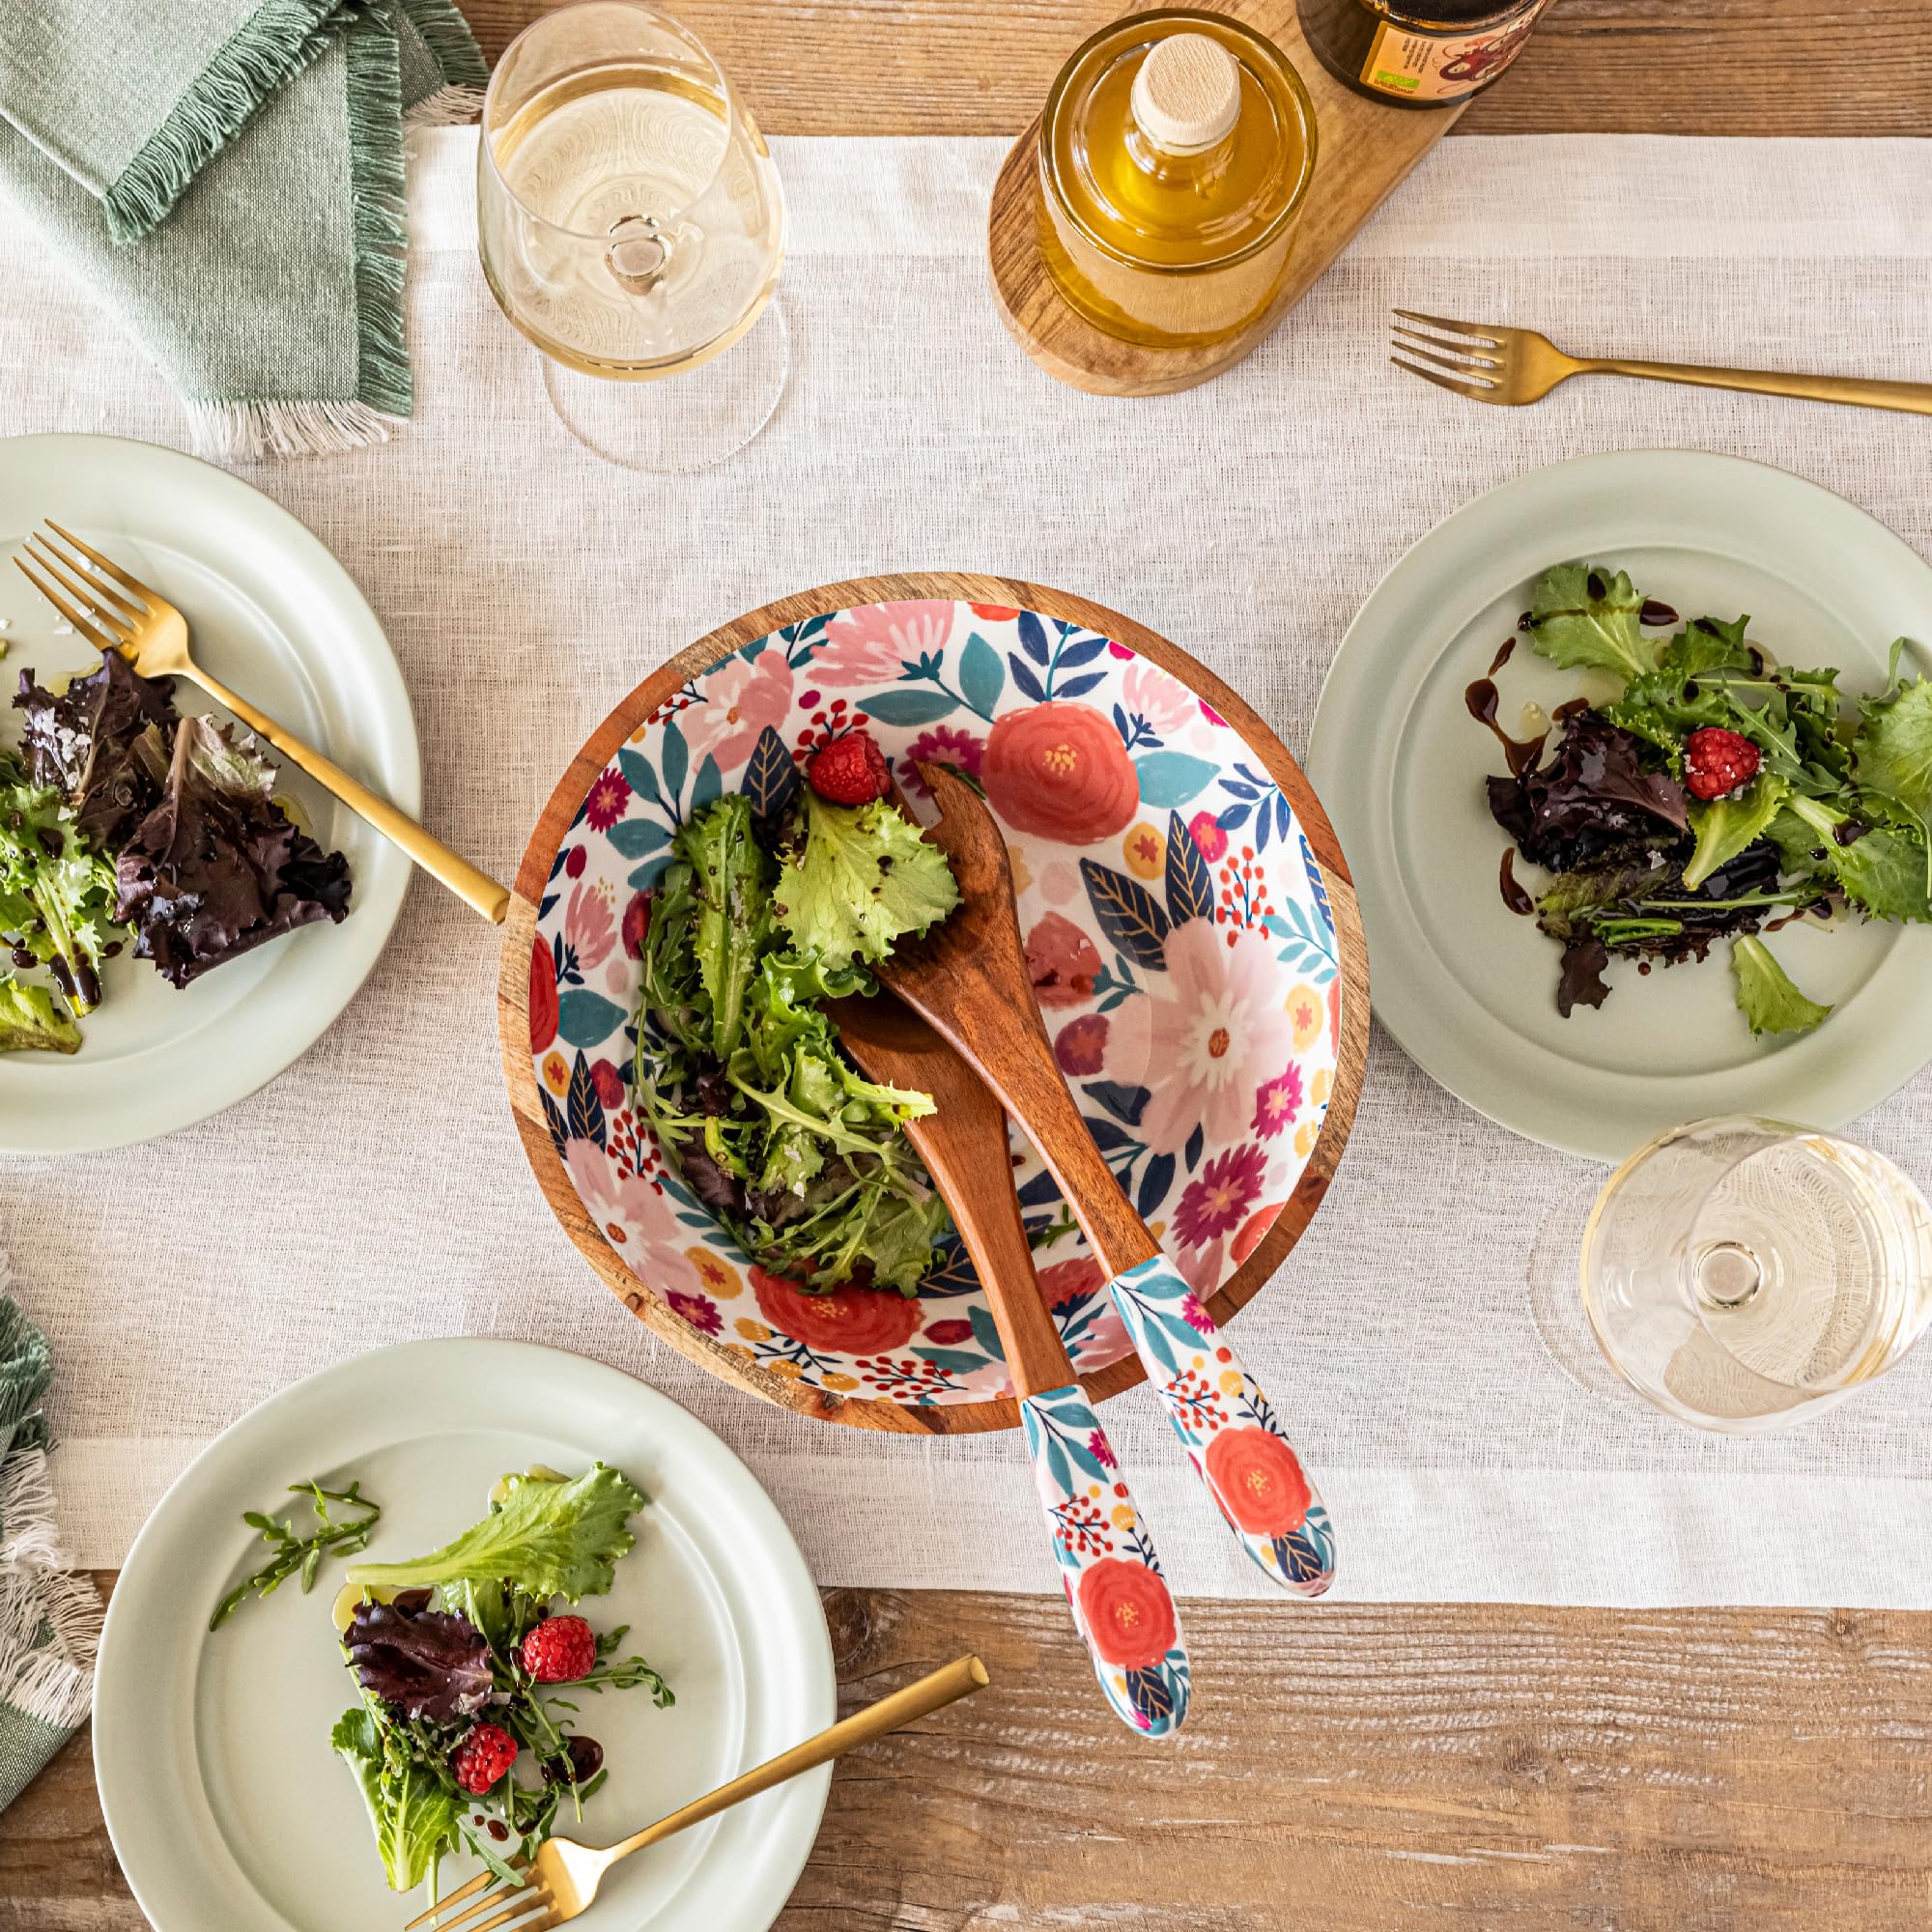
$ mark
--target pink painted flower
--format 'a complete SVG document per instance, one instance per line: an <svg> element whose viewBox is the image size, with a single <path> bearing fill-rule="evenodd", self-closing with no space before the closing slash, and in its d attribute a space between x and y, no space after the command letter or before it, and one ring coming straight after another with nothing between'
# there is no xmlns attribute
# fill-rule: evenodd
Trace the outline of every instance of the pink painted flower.
<svg viewBox="0 0 1932 1932"><path fill-rule="evenodd" d="M951 601L925 600L865 606L848 611L831 621L810 664L813 680L834 690L895 681L903 666L943 649L953 626L955 608Z"/></svg>
<svg viewBox="0 0 1932 1932"><path fill-rule="evenodd" d="M984 750L984 740L969 732L945 724L923 729L902 753L899 763L902 783L908 794L925 799L931 795L916 766L920 760L952 765L976 778L980 775Z"/></svg>
<svg viewBox="0 0 1932 1932"><path fill-rule="evenodd" d="M587 973L603 963L612 951L618 931L607 898L596 887L580 883L574 888L565 908L564 928L565 943L575 952L580 969Z"/></svg>
<svg viewBox="0 0 1932 1932"><path fill-rule="evenodd" d="M1250 1143L1229 1149L1208 1160L1183 1192L1174 1213L1174 1228L1183 1247L1196 1248L1237 1228L1261 1192L1266 1166L1266 1152Z"/></svg>
<svg viewBox="0 0 1932 1932"><path fill-rule="evenodd" d="M734 655L704 678L700 686L703 701L685 714L679 724L696 761L709 753L727 773L747 763L764 727L782 728L791 712L793 674L782 651L769 647L751 663Z"/></svg>
<svg viewBox="0 0 1932 1932"><path fill-rule="evenodd" d="M1292 1064L1283 1072L1262 1085L1256 1092L1252 1129L1264 1138L1276 1137L1294 1122L1302 1103L1301 1076L1297 1066Z"/></svg>
<svg viewBox="0 0 1932 1932"><path fill-rule="evenodd" d="M1194 920L1171 930L1165 949L1166 973L1149 974L1150 1047L1147 1065L1158 1074L1141 1124L1141 1138L1156 1152L1177 1151L1200 1125L1209 1142L1227 1146L1246 1139L1258 1087L1290 1062L1293 1023L1280 1006L1279 972L1270 936L1258 929L1240 929L1226 946L1216 936L1224 929L1206 920Z"/></svg>
<svg viewBox="0 0 1932 1932"><path fill-rule="evenodd" d="M1079 1016L1061 1031L1054 1042L1055 1058L1063 1072L1070 1076L1091 1077L1098 1075L1102 1069L1109 1024L1106 1015L1093 1013Z"/></svg>
<svg viewBox="0 0 1932 1932"><path fill-rule="evenodd" d="M928 1322L922 1338L928 1343L940 1346L950 1346L970 1341L973 1332L970 1321L953 1319Z"/></svg>
<svg viewBox="0 0 1932 1932"><path fill-rule="evenodd" d="M1195 814L1188 824L1188 831L1202 856L1210 864L1219 860L1227 850L1229 842L1227 832L1219 825L1213 813L1204 810Z"/></svg>
<svg viewBox="0 0 1932 1932"><path fill-rule="evenodd" d="M594 781L586 798L585 815L592 828L599 832L606 832L622 817L631 798L631 787L619 774L606 769Z"/></svg>
<svg viewBox="0 0 1932 1932"><path fill-rule="evenodd" d="M1027 961L1037 1002L1045 1009L1078 1005L1092 997L1094 977L1104 964L1093 941L1070 920L1057 912L1046 913L1025 938Z"/></svg>
<svg viewBox="0 0 1932 1932"><path fill-rule="evenodd" d="M708 1336L717 1336L722 1330L722 1318L715 1304L701 1295L671 1292L665 1297L671 1310L691 1325Z"/></svg>
<svg viewBox="0 0 1932 1932"><path fill-rule="evenodd" d="M1087 1298L1103 1285L1105 1275L1096 1260L1090 1256L1083 1256L1037 1269L1038 1285L1050 1307L1058 1311L1066 1309Z"/></svg>
<svg viewBox="0 0 1932 1932"><path fill-rule="evenodd" d="M1182 1297L1179 1312L1181 1318L1190 1327L1203 1334L1210 1332L1214 1326L1212 1320L1202 1303L1192 1292Z"/></svg>
<svg viewBox="0 0 1932 1932"><path fill-rule="evenodd" d="M1109 639L1107 646L1109 655L1118 660L1126 661L1133 659L1135 654L1130 647L1117 641Z"/></svg>
<svg viewBox="0 0 1932 1932"><path fill-rule="evenodd" d="M1211 724L1225 728L1226 721L1203 698L1199 703L1201 714Z"/></svg>
<svg viewBox="0 0 1932 1932"><path fill-rule="evenodd" d="M1101 1467L1110 1469L1118 1466L1117 1460L1109 1442L1103 1432L1097 1429L1090 1435L1087 1443L1088 1449Z"/></svg>
<svg viewBox="0 0 1932 1932"><path fill-rule="evenodd" d="M1160 734L1169 734L1192 719L1196 701L1188 688L1148 659L1138 659L1122 676L1123 708L1131 715L1142 717Z"/></svg>

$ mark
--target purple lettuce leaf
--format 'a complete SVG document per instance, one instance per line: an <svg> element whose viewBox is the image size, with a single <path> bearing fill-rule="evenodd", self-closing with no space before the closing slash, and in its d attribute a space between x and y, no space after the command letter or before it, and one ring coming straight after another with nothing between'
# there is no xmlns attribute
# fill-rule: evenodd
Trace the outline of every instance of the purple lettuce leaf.
<svg viewBox="0 0 1932 1932"><path fill-rule="evenodd" d="M365 1602L355 1607L343 1643L362 1688L408 1717L440 1721L470 1715L490 1700L494 1690L490 1645L464 1615L428 1610L429 1590L404 1591L390 1604Z"/></svg>
<svg viewBox="0 0 1932 1932"><path fill-rule="evenodd" d="M72 679L59 696L37 684L31 668L21 670L14 707L23 713L21 753L36 782L56 787L73 810L79 829L97 847L117 848L159 800L159 785L134 759L134 745L150 726L171 727L176 718L172 697L174 679L142 679L118 653L109 652L93 674Z"/></svg>
<svg viewBox="0 0 1932 1932"><path fill-rule="evenodd" d="M1517 842L1525 858L1554 872L1564 872L1646 847L1674 844L1688 831L1688 804L1683 788L1668 774L1643 768L1644 741L1587 708L1568 718L1562 739L1549 760L1518 776L1488 779L1489 805L1493 818Z"/></svg>

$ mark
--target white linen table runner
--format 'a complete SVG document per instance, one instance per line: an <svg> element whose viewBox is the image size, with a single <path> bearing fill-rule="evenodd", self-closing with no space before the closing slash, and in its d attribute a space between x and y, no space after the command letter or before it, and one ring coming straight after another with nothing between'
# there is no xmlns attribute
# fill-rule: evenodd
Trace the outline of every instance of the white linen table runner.
<svg viewBox="0 0 1932 1932"><path fill-rule="evenodd" d="M1932 248L1932 143L1568 137L1445 140L1254 358L1209 387L1149 402L1087 398L1039 375L1009 341L986 292L983 213L1004 143L965 139L780 140L793 226L782 289L794 347L791 384L772 428L730 465L664 480L599 464L551 415L533 354L494 309L474 257L473 129L418 135L411 188L418 422L385 448L241 471L312 526L363 586L397 647L424 743L428 823L506 880L555 776L615 697L692 637L791 589L895 568L987 569L1087 594L1135 615L1202 657L1300 750L1333 648L1367 591L1415 538L1472 495L1545 462L1591 450L1676 444L1776 462L1841 492L1932 554L1931 425L1919 418L1633 384L1573 384L1529 412L1467 405L1387 369L1389 307L1533 324L1573 349L1923 379ZM817 1425L736 1395L654 1340L589 1273L551 1215L520 1153L497 1063L495 937L454 899L418 878L382 966L326 1039L267 1091L213 1121L141 1150L0 1164L0 1237L18 1296L55 1348L56 1486L71 1557L115 1566L163 1487L208 1436L286 1382L383 1342L464 1332L537 1339L613 1362L663 1388L721 1432L776 1495L822 1583L1054 1590L1018 1435L924 1442ZM1759 1441L1706 1438L1573 1379L1546 1347L1527 1277L1566 1267L1598 1170L1513 1137L1440 1092L1378 1033L1355 1133L1330 1197L1288 1264L1237 1321L1241 1346L1277 1399L1338 1522L1341 1595L1358 1599L1932 1606L1932 1348L1813 1427ZM0 205L0 431L99 430L186 446L186 424L160 379L47 262L28 226ZM1144 1391L1108 1404L1107 1424L1182 1595L1261 1595L1268 1588L1222 1529ZM1932 1184L1932 1080L1921 1078L1852 1129Z"/></svg>

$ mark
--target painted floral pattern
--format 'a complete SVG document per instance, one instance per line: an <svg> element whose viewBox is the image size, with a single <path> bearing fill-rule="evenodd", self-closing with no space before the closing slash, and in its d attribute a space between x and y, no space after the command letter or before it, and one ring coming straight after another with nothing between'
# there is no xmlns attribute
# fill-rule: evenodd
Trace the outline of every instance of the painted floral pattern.
<svg viewBox="0 0 1932 1932"><path fill-rule="evenodd" d="M597 776L556 854L541 903L529 975L530 1049L550 1130L586 1209L647 1288L699 1331L771 1371L829 1391L925 1406L1010 1393L996 1332L969 1260L955 1248L911 1302L860 1291L814 1298L756 1268L671 1172L629 1100L639 944L677 827L726 788L778 811L799 781L793 757L864 722L917 801L915 758L944 759L980 781L1009 838L1030 966L1054 1047L1097 1144L1196 1298L1208 1296L1260 1241L1312 1153L1333 1080L1340 989L1334 930L1321 877L1286 800L1235 731L1182 683L1120 642L1031 611L923 600L847 611L787 626L727 657L666 701ZM1132 1346L1120 1309L1038 1158L1016 1133L1014 1172L1044 1286L1076 1369L1094 1373Z"/></svg>

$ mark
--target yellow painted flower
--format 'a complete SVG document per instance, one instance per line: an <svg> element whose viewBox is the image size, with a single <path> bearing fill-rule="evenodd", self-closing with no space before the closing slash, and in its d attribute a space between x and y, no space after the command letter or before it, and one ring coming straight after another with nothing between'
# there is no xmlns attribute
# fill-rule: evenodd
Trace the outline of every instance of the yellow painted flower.
<svg viewBox="0 0 1932 1932"><path fill-rule="evenodd" d="M1111 1514L1111 1520L1115 1527L1124 1532L1132 1530L1135 1525L1136 1518L1134 1509L1128 1504L1122 1503L1117 1505Z"/></svg>
<svg viewBox="0 0 1932 1932"><path fill-rule="evenodd" d="M1130 872L1141 879L1150 880L1161 876L1165 864L1166 842L1164 835L1148 821L1137 822L1125 835L1122 845L1123 857Z"/></svg>
<svg viewBox="0 0 1932 1932"><path fill-rule="evenodd" d="M733 1267L703 1244L695 1244L684 1251L686 1258L692 1262L707 1293L719 1300L734 1298L743 1291L741 1278Z"/></svg>
<svg viewBox="0 0 1932 1932"><path fill-rule="evenodd" d="M773 1374L793 1380L801 1379L804 1372L798 1362L786 1359L780 1359L769 1362L767 1366Z"/></svg>
<svg viewBox="0 0 1932 1932"><path fill-rule="evenodd" d="M857 1378L839 1372L826 1372L821 1377L822 1383L829 1390L839 1393L846 1393L858 1388L860 1384Z"/></svg>
<svg viewBox="0 0 1932 1932"><path fill-rule="evenodd" d="M1008 851L1014 894L1016 897L1028 891L1034 883L1034 876L1031 872L1024 850L1018 844L1009 844Z"/></svg>
<svg viewBox="0 0 1932 1932"><path fill-rule="evenodd" d="M755 1359L754 1352L751 1348L739 1343L724 1345L727 1351L749 1362Z"/></svg>
<svg viewBox="0 0 1932 1932"><path fill-rule="evenodd" d="M567 1093L570 1077L569 1066L560 1054L554 1051L544 1059L542 1068L545 1084L554 1095L562 1096Z"/></svg>
<svg viewBox="0 0 1932 1932"><path fill-rule="evenodd" d="M1311 1084L1311 1096L1316 1105L1325 1104L1332 1090L1332 1075L1329 1069L1323 1068L1316 1073Z"/></svg>
<svg viewBox="0 0 1932 1932"><path fill-rule="evenodd" d="M1302 1123L1295 1132L1293 1145L1296 1154L1304 1158L1313 1151L1320 1127L1316 1122L1310 1121Z"/></svg>
<svg viewBox="0 0 1932 1932"><path fill-rule="evenodd" d="M1229 1369L1223 1373L1219 1378L1219 1386L1222 1392L1230 1396L1239 1396L1243 1386L1243 1378L1240 1373Z"/></svg>
<svg viewBox="0 0 1932 1932"><path fill-rule="evenodd" d="M1287 1009L1293 1028L1293 1044L1296 1051L1303 1051L1321 1035L1324 1023L1325 1011L1323 999L1314 988L1304 982L1293 989L1287 1002Z"/></svg>
<svg viewBox="0 0 1932 1932"><path fill-rule="evenodd" d="M735 1332L749 1342L761 1343L771 1341L772 1332L765 1324L747 1318L741 1318L734 1324Z"/></svg>

